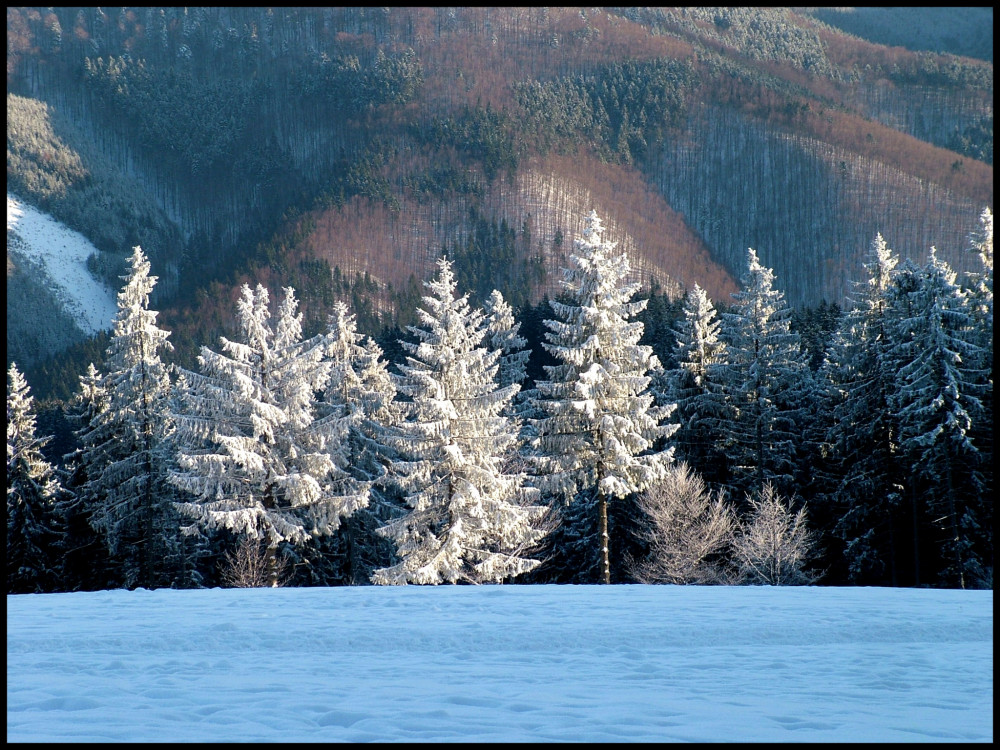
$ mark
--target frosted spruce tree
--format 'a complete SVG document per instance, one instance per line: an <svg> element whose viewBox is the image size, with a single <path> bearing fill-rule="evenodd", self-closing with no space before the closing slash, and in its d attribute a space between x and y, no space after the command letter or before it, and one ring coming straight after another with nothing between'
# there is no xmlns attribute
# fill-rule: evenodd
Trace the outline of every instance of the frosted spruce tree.
<svg viewBox="0 0 1000 750"><path fill-rule="evenodd" d="M316 394L328 385L330 366L324 359L325 336L302 341L301 321L293 289L285 288L275 324L271 326L268 291L262 286L244 285L236 307L241 340L221 339L222 353L203 347L198 358L200 372L183 371L178 387L178 469L170 474L170 483L192 496L190 500L178 503L178 509L203 529L224 529L267 546L272 586L277 585L278 549L283 542L301 546L316 538L336 532L342 519L368 503L367 484L350 475L344 448L346 424L337 416L316 420Z"/></svg>
<svg viewBox="0 0 1000 750"><path fill-rule="evenodd" d="M324 344L324 358L330 365L329 382L318 404L317 414L324 419L340 419L344 428L343 447L348 473L369 486L369 503L345 519L338 535L318 540L311 569L313 583L321 583L320 574L334 563L339 569L328 574L336 576L336 583L359 584L369 582L372 571L388 563L391 557L391 543L375 533L394 513L398 506L390 496L388 468L396 458L395 451L386 444L386 432L395 422L398 409L395 403L396 389L381 348L372 340L358 333L355 318L344 303L337 302L330 316Z"/></svg>
<svg viewBox="0 0 1000 750"><path fill-rule="evenodd" d="M891 401L900 421L900 443L914 478L919 484L919 497L924 497L935 524L943 534L943 581L963 588L984 585L989 577L982 560L990 533L982 524L992 498L985 497L982 458L970 435L973 420L982 415L980 364L983 360L967 297L956 283L956 273L931 250L930 258L913 289L906 292L906 314L899 317L895 336L899 360L903 363L896 374L897 384Z"/></svg>
<svg viewBox="0 0 1000 750"><path fill-rule="evenodd" d="M994 444L993 437L994 414L993 405L993 343L994 335L993 312L993 216L990 208L984 208L979 219L979 225L972 233L970 239L971 250L976 254L980 263L980 269L967 275L967 285L976 342L981 348L981 375L979 379L983 389L980 398L983 413L974 421L971 436L982 457L984 466L989 467L993 465ZM986 485L984 492L985 497L993 497L993 471L985 471L984 478ZM992 512L987 519L982 522L992 528Z"/></svg>
<svg viewBox="0 0 1000 750"><path fill-rule="evenodd" d="M720 365L726 360L726 346L719 336L720 327L715 308L703 289L696 284L685 296L682 309L683 317L675 327L677 368L666 373L667 401L678 405L674 418L680 425L673 438L679 455L698 475L717 487L726 481L725 435L729 432L730 413L721 384L715 380Z"/></svg>
<svg viewBox="0 0 1000 750"><path fill-rule="evenodd" d="M512 384L522 385L526 377L526 369L529 353L525 348L527 342L519 333L520 323L516 322L513 311L498 290L494 290L484 303L484 311L486 315L487 336L485 343L490 349L502 351L499 364L498 382L502 388Z"/></svg>
<svg viewBox="0 0 1000 750"><path fill-rule="evenodd" d="M172 459L170 443L172 428L168 406L172 386L167 366L161 360L160 351L172 351L168 333L155 325L158 313L149 309L149 299L158 277L150 275L150 263L138 245L129 259L129 274L123 277L125 284L117 299L118 308L105 358L105 371L98 386L104 400L79 435L86 458L86 478L78 494L90 513L92 526L102 535L112 558L122 567L120 580L126 587L172 585L175 581L177 558L177 519L172 503L175 497L165 479Z"/></svg>
<svg viewBox="0 0 1000 750"><path fill-rule="evenodd" d="M984 208L979 219L979 225L972 233L970 239L971 251L977 255L982 269L968 274L968 283L974 316L977 320L977 327L980 331L984 341L988 341L990 349L992 349L993 301L993 216L990 208Z"/></svg>
<svg viewBox="0 0 1000 750"><path fill-rule="evenodd" d="M673 412L673 405L657 407L649 390L650 373L661 369L651 347L639 344L644 324L630 320L645 308L646 301L631 302L639 284L627 282L629 263L626 255L614 253L614 244L603 239L602 222L594 210L586 218L582 237L576 239L570 267L563 269L564 298L550 302L555 318L547 321L544 347L560 364L545 367L549 379L535 383L538 393L535 405L543 415L534 422L539 477L545 489L562 495L569 502L592 502L596 515L601 582L610 583L608 501L620 501L662 479L673 457L673 448L663 445L676 429L676 425L662 423Z"/></svg>
<svg viewBox="0 0 1000 750"><path fill-rule="evenodd" d="M897 528L901 523L904 466L899 462L899 440L896 413L891 401L896 385L897 362L891 357L893 328L892 290L897 258L879 233L874 239L865 266L869 279L855 284L853 299L833 340L820 373L828 388L827 399L831 414L831 424L827 438L832 454L834 484L829 502L834 506L835 534L843 540L849 579L856 583L881 584L887 572L889 584L897 585Z"/></svg>
<svg viewBox="0 0 1000 750"><path fill-rule="evenodd" d="M439 259L437 278L425 284L429 291L417 313L422 325L409 327L418 341L402 343L408 355L396 380L398 392L410 400L402 405L406 412L389 441L400 455L393 467L393 476L409 512L383 526L379 532L395 543L399 562L376 571L371 579L378 584L488 583L505 581L533 569L539 563L528 555L544 534L545 507L535 504L539 492L525 485L525 474L507 470L512 455L517 449L518 425L504 413L519 388L515 383L502 388L496 381L501 350L490 350L483 345L487 330L482 310L469 308L468 295L457 297L455 279L450 261Z"/></svg>
<svg viewBox="0 0 1000 750"><path fill-rule="evenodd" d="M769 482L775 483L779 492L793 489L800 433L796 422L801 404L796 402L803 390L803 381L809 374L800 350L799 337L790 328L791 311L785 302L783 293L774 287L774 273L761 264L755 251L749 248L747 270L741 280L743 290L733 294L733 309L721 316L721 337L726 344L726 361L715 370L733 414L727 451L732 463L732 484L738 492L746 493Z"/></svg>
<svg viewBox="0 0 1000 750"><path fill-rule="evenodd" d="M8 368L7 401L7 593L38 593L54 590L59 582L57 548L62 540L59 501L64 492L52 466L41 451L51 438L36 436L36 418L30 388L14 362Z"/></svg>
<svg viewBox="0 0 1000 750"><path fill-rule="evenodd" d="M88 449L83 439L97 415L108 409L108 399L102 385L104 377L91 362L85 373L79 377L79 387L66 407L66 415L78 445L73 451L63 456L65 483L70 495L64 507L65 537L62 578L66 590L82 590L101 589L120 584L120 575L116 581L108 550L102 538L90 523L90 511L83 489L89 478L100 472L100 455Z"/></svg>

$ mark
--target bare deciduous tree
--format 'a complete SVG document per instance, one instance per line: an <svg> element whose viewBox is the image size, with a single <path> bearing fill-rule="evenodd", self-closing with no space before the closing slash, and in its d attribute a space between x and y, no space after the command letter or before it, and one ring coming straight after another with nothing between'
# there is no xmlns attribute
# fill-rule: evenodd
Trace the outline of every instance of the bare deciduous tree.
<svg viewBox="0 0 1000 750"><path fill-rule="evenodd" d="M270 548L260 541L242 535L237 547L226 553L220 567L220 577L225 587L240 588L250 588L282 586L289 579L290 575L287 559L276 555L276 551ZM274 560L268 559L274 554Z"/></svg>
<svg viewBox="0 0 1000 750"><path fill-rule="evenodd" d="M748 501L751 507L749 518L741 524L733 541L733 559L739 583L748 584L783 585L805 585L813 583L821 576L814 571L805 570L813 542L813 533L807 529L805 506L793 515L790 503L785 500L770 483L766 483L760 491L748 494Z"/></svg>
<svg viewBox="0 0 1000 750"><path fill-rule="evenodd" d="M642 583L701 584L726 583L729 579L720 558L732 541L736 524L732 511L725 503L722 493L713 493L707 488L703 478L682 461L659 483L650 487L639 496L638 504L650 521L641 537L651 545L647 559L631 566L632 575Z"/></svg>

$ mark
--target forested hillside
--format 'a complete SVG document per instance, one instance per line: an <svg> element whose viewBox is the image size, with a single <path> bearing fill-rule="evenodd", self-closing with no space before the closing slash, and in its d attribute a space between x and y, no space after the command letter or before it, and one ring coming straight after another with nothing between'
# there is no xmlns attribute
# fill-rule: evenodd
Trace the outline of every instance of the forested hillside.
<svg viewBox="0 0 1000 750"><path fill-rule="evenodd" d="M858 583L992 587L992 11L980 9L654 8L15 8L7 12L8 193L82 233L96 247L87 268L120 294L113 329L90 337L70 324L41 284L15 230L8 235L8 400L8 591L116 586L486 582L517 578L526 582Z"/></svg>
<svg viewBox="0 0 1000 750"><path fill-rule="evenodd" d="M497 285L516 305L552 294L575 218L593 208L608 216L609 233L630 255L637 281L655 281L673 299L698 282L716 302L729 300L747 247L754 247L782 279L793 304L842 303L873 236L880 231L907 257L921 263L932 245L960 272L969 269L963 234L992 199L992 63L962 56L938 18L936 34L950 39L946 52L908 51L896 16L831 14L782 8L592 9L566 8L125 8L8 8L8 189L87 235L101 251L92 266L115 287L131 247L141 243L162 280L157 295L180 338L208 342L230 318L224 308L242 279L295 284L308 320L319 326L332 298L357 303L364 331L410 321L421 283L443 251L456 258L459 276L481 297ZM928 47L914 21L913 49ZM979 38L970 38L970 54L983 55ZM954 9L956 31L967 17Z"/></svg>

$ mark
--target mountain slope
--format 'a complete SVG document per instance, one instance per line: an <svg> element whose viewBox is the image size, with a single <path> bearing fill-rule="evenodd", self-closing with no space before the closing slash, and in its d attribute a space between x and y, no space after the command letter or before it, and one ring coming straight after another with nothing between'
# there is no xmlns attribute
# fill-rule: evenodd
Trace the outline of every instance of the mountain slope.
<svg viewBox="0 0 1000 750"><path fill-rule="evenodd" d="M931 245L959 272L973 267L966 237L992 198L992 62L877 43L921 45L921 33L951 41L933 48L958 51L962 19L981 18L985 9L950 9L951 26L917 12L890 37L837 29L833 17L814 8L270 8L20 8L8 9L8 182L19 195L91 238L99 249L94 266L111 286L131 245L141 243L153 261L164 324L184 325L175 342L183 352L212 341L227 324L233 290L242 281L295 285L310 319L319 326L332 299L350 300L368 331L407 321L440 252L452 254L464 285L480 297L495 285L517 302L557 292L558 271L587 211L597 208L645 285L656 281L672 297L697 282L718 302L728 302L752 245L794 305L842 302L877 231L902 256L923 262ZM871 29L885 28L884 17L857 9ZM981 54L981 39L969 37L970 53Z"/></svg>
<svg viewBox="0 0 1000 750"><path fill-rule="evenodd" d="M45 214L7 194L7 246L8 262L7 285L7 323L8 357L22 365L30 365L43 358L110 328L116 311L116 293L94 278L87 268L87 259L98 251L86 238Z"/></svg>

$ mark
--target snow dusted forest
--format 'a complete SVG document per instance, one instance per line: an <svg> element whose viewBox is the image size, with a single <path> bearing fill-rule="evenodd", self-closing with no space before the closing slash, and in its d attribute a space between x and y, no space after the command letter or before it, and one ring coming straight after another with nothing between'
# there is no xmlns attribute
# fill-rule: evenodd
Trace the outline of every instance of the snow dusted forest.
<svg viewBox="0 0 1000 750"><path fill-rule="evenodd" d="M879 234L847 308L829 308L822 326L796 322L775 275L749 248L739 291L718 310L698 284L685 293L662 351L644 342L650 305L664 298L641 297L627 257L609 238L596 210L581 217L557 297L546 301L537 345L529 345L528 326L498 291L475 307L447 255L441 257L395 358L358 330L354 312L343 302L331 306L325 331L305 337L295 289L244 285L235 304L236 329L201 351L192 370L164 362L173 345L149 304L157 281L140 246L130 256L102 366L82 374L70 411L77 447L58 461L46 457L29 386L15 363L8 370L7 593L171 587L483 583L839 584L992 588L993 554L992 395L993 213L985 208L965 247L979 269L959 276L932 248L925 265L902 261Z"/></svg>
<svg viewBox="0 0 1000 750"><path fill-rule="evenodd" d="M641 583L993 588L992 8L574 7L62 7L7 8L8 271L8 593L121 588L302 587L461 583ZM69 308L86 285L95 300L86 320ZM39 216L60 222L67 233L29 232ZM72 264L76 281L54 282Z"/></svg>

